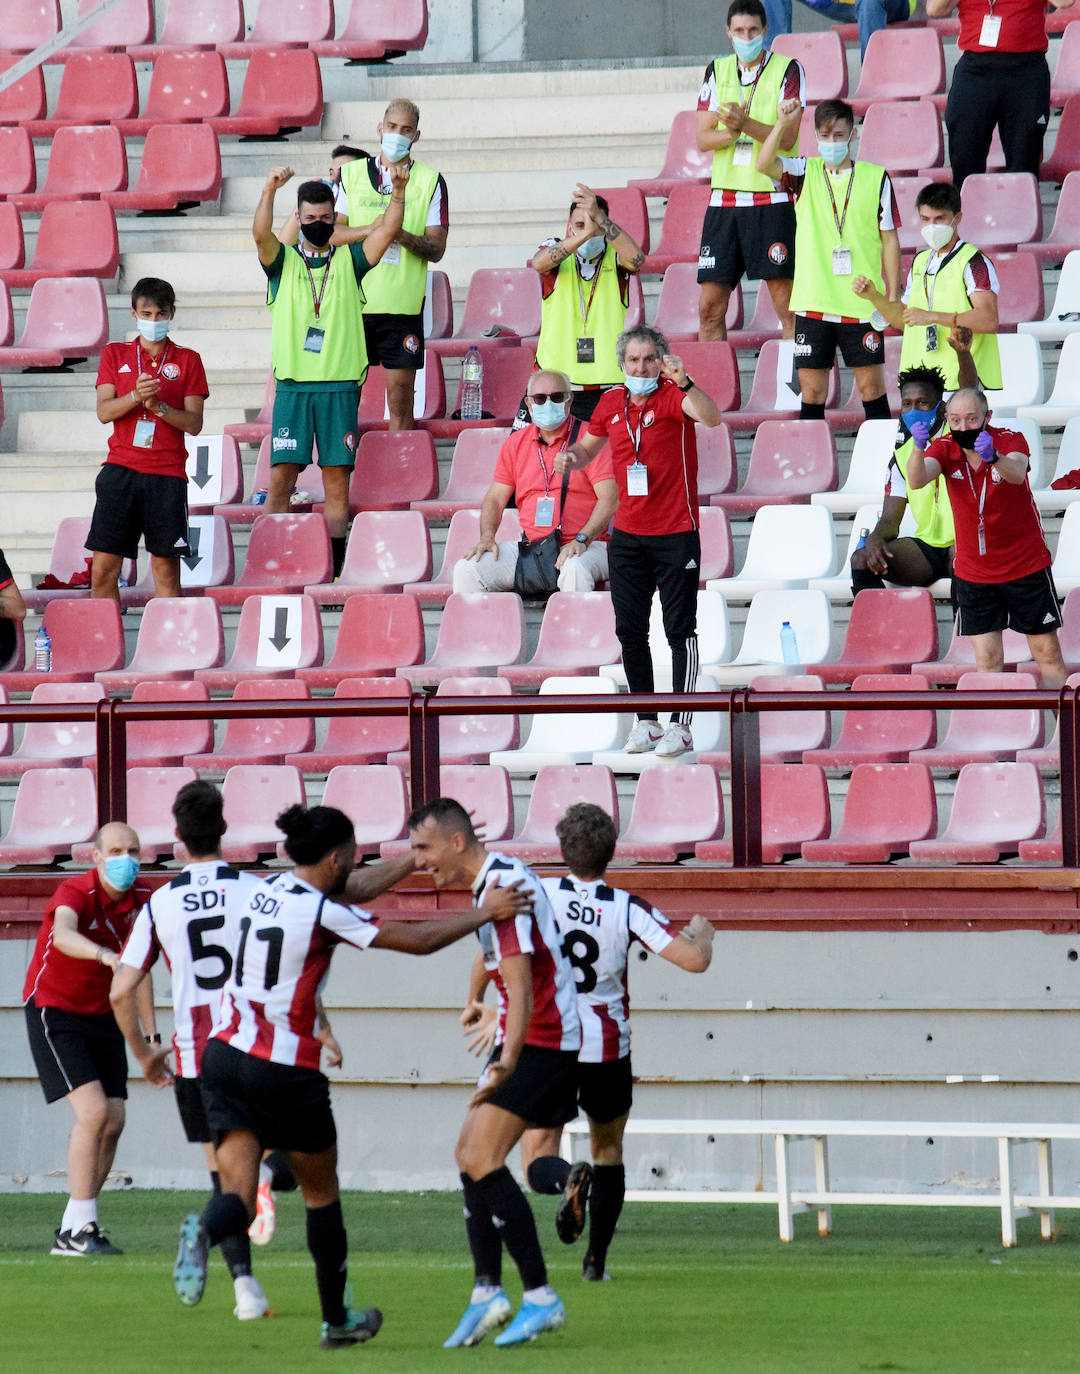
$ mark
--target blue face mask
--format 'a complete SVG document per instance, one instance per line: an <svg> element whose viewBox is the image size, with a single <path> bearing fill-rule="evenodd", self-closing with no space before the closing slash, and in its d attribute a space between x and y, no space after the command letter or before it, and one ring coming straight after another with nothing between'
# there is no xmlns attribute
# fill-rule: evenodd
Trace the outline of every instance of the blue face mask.
<svg viewBox="0 0 1080 1374"><path fill-rule="evenodd" d="M149 320L137 318L136 323L138 331L142 338L149 342L161 342L167 335L171 324L171 320Z"/></svg>
<svg viewBox="0 0 1080 1374"><path fill-rule="evenodd" d="M576 252L579 258L585 261L590 261L603 253L606 243L604 235L595 235L587 240L577 248Z"/></svg>
<svg viewBox="0 0 1080 1374"><path fill-rule="evenodd" d="M630 376L624 373L624 381L627 388L632 395L639 396L645 396L651 394L659 387L659 377L640 377Z"/></svg>
<svg viewBox="0 0 1080 1374"><path fill-rule="evenodd" d="M763 35L759 35L753 39L747 40L731 37L732 46L739 60L745 64L753 62L761 55L764 44Z"/></svg>
<svg viewBox="0 0 1080 1374"><path fill-rule="evenodd" d="M105 865L105 877L110 886L120 892L127 891L133 884L139 870L139 862L129 854L107 857Z"/></svg>
<svg viewBox="0 0 1080 1374"><path fill-rule="evenodd" d="M840 166L848 157L850 140L840 141L824 141L819 139L817 143L818 153L825 163L834 167Z"/></svg>
<svg viewBox="0 0 1080 1374"><path fill-rule="evenodd" d="M937 415L937 408L928 410L911 409L901 413L901 420L910 433L912 426L918 423L924 424L932 431Z"/></svg>
<svg viewBox="0 0 1080 1374"><path fill-rule="evenodd" d="M539 428L545 430L553 430L561 426L567 415L567 403L560 403L550 400L539 404L533 403L531 410L532 421Z"/></svg>
<svg viewBox="0 0 1080 1374"><path fill-rule="evenodd" d="M411 146L411 140L398 133L386 132L381 135L381 152L388 163L395 163L407 156Z"/></svg>

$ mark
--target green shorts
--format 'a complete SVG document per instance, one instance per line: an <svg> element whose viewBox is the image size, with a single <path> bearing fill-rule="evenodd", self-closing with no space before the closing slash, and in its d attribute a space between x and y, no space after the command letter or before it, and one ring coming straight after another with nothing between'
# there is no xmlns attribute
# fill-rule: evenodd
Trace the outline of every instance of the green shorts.
<svg viewBox="0 0 1080 1374"><path fill-rule="evenodd" d="M312 462L313 445L317 449L319 466L352 466L355 459L357 420L360 391L359 385L351 382L312 385L281 382L276 387L271 429L271 464L292 464L303 468Z"/></svg>

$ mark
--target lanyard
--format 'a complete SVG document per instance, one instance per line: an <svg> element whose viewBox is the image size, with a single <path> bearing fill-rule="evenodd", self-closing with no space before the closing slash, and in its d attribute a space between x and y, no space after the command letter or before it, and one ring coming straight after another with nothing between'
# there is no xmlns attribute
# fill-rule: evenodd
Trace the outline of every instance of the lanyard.
<svg viewBox="0 0 1080 1374"><path fill-rule="evenodd" d="M545 446L540 439L538 431L537 446L537 454L543 476L545 487L545 497L550 494L550 484L551 478L554 474L554 461L551 474L547 470L544 459L543 450ZM566 432L556 452L556 456L560 453L565 451L569 444L571 431L575 429L571 418L567 424Z"/></svg>
<svg viewBox="0 0 1080 1374"><path fill-rule="evenodd" d="M742 112L744 116L749 114L750 108L759 82L771 57L769 52L759 64L754 78L750 86L749 93L741 107Z"/></svg>
<svg viewBox="0 0 1080 1374"><path fill-rule="evenodd" d="M606 243L604 250L597 262L592 280L588 303L586 304L583 290L580 264L575 253L575 266L576 270L580 309L583 329L587 327L588 318L600 277L601 269L607 250Z"/></svg>
<svg viewBox="0 0 1080 1374"><path fill-rule="evenodd" d="M842 213L837 215L836 202L829 175L823 162L822 171L831 204L832 212L838 235L838 239L842 242L844 225L852 192L855 170L855 165L851 167Z"/></svg>
<svg viewBox="0 0 1080 1374"><path fill-rule="evenodd" d="M991 479L989 469L984 474L980 492L977 498L979 549L980 556L986 554L984 517L983 513L987 489ZM975 487L971 475L970 465L965 454L963 458L965 475L974 501L976 499Z"/></svg>
<svg viewBox="0 0 1080 1374"><path fill-rule="evenodd" d="M142 364L141 343L139 338L136 338L136 376L142 376ZM157 366L158 376L168 357L172 341L168 339ZM142 417L146 419L147 413L145 403L141 403Z"/></svg>
<svg viewBox="0 0 1080 1374"><path fill-rule="evenodd" d="M624 408L624 424L633 449L635 463L639 462L638 455L640 447L645 415L645 404L640 407L640 418L636 432L631 429L629 417L630 406L629 391Z"/></svg>
<svg viewBox="0 0 1080 1374"><path fill-rule="evenodd" d="M315 319L319 320L321 306L330 276L330 269L335 247L331 246L326 258L325 269L321 283L317 294L311 267L307 258L297 244L293 246L299 255L306 270L312 295Z"/></svg>

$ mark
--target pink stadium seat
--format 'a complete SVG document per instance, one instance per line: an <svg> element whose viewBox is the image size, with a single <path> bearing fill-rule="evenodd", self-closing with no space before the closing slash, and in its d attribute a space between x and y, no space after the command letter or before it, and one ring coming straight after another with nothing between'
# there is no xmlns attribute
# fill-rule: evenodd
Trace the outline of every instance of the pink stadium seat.
<svg viewBox="0 0 1080 1374"><path fill-rule="evenodd" d="M803 843L827 836L830 826L830 809L828 789L824 770L817 766L804 764L765 764L761 770L762 857L763 863L778 863L791 854L798 854ZM698 860L732 862L734 845L730 839L717 839L698 843L694 848Z"/></svg>
<svg viewBox="0 0 1080 1374"><path fill-rule="evenodd" d="M51 138L63 126L106 124L134 117L138 109L139 98L134 63L125 52L74 52L65 65L55 106L49 116L28 120L26 127L32 138Z"/></svg>
<svg viewBox="0 0 1080 1374"><path fill-rule="evenodd" d="M216 200L221 191L222 181L220 150L216 133L205 123L186 124L154 124L147 133L137 182L133 190L105 191L102 197L117 210L166 211L188 208L202 202Z"/></svg>
<svg viewBox="0 0 1080 1374"><path fill-rule="evenodd" d="M1015 758L1016 750L1035 748L1043 743L1043 712L1031 709L991 708L976 710L959 710L952 713L946 735L937 747L912 751L911 761L923 763L930 767L954 771L969 763L996 762ZM957 684L957 690L1025 691L1039 688L1039 680L1034 675L1022 672L972 672L963 673Z"/></svg>
<svg viewBox="0 0 1080 1374"><path fill-rule="evenodd" d="M407 749L409 742L408 718L405 714L380 716L344 715L330 717L323 746L310 752L287 755L286 762L308 773L325 773L339 764L385 763L389 753ZM386 677L353 677L341 679L335 690L335 700L362 698L390 698L405 700L411 695L409 684L400 678Z"/></svg>
<svg viewBox="0 0 1080 1374"><path fill-rule="evenodd" d="M861 127L859 146L859 160L880 165L891 174L913 175L923 169L942 165L943 141L940 113L929 99L909 101L884 101L870 105ZM965 215L965 227L976 238L973 225L969 225Z"/></svg>
<svg viewBox="0 0 1080 1374"><path fill-rule="evenodd" d="M413 594L422 605L436 605L445 603L452 590L452 577L454 564L479 541L479 510L458 510L451 519L443 552L443 560L438 573L428 582L406 584L404 590ZM516 510L506 510L503 515L496 533L496 542L513 542L521 537L521 528Z"/></svg>
<svg viewBox="0 0 1080 1374"><path fill-rule="evenodd" d="M54 598L89 598L89 562L92 554L84 547L90 524L90 516L63 517L58 523L54 537L48 572L52 579L64 583L69 582L76 573L85 573L87 580L80 588L39 589L26 590L22 593L24 601L30 611L42 610ZM133 561L125 566L125 576L134 573Z"/></svg>
<svg viewBox="0 0 1080 1374"><path fill-rule="evenodd" d="M47 204L41 216L32 262L26 268L4 270L0 276L10 288L29 288L43 278L94 277L111 281L119 271L119 245L115 216L110 206L101 201L58 201Z"/></svg>
<svg viewBox="0 0 1080 1374"><path fill-rule="evenodd" d="M909 256L926 249L926 244L921 235L919 218L915 203L919 193L927 184L927 176L892 176L891 180L900 220L898 234L901 251L905 255L901 279L901 284L905 280Z"/></svg>
<svg viewBox="0 0 1080 1374"><path fill-rule="evenodd" d="M308 493L312 499L311 504L305 501L289 509L296 514L321 511L325 495L321 469L316 461L302 468L293 493ZM253 505L250 499L244 501L242 491L234 501L214 505L214 513L222 517L230 524L250 524L266 513L261 505ZM267 432L261 439L251 485L251 492L268 491L270 482L272 446L268 423L265 427ZM224 437L234 442L246 442L242 437L237 441L231 432ZM226 431L235 431L238 426L227 426Z"/></svg>
<svg viewBox="0 0 1080 1374"><path fill-rule="evenodd" d="M864 114L873 102L911 100L933 96L945 92L945 63L941 36L931 28L885 27L872 34L863 57L858 87L850 101L857 115Z"/></svg>
<svg viewBox="0 0 1080 1374"><path fill-rule="evenodd" d="M126 729L128 765L153 764L173 767L181 765L185 754L205 753L213 749L214 725L211 719L173 719L129 723ZM209 700L209 690L202 682L190 681L157 682L149 681L137 683L131 695L132 702L204 702Z"/></svg>
<svg viewBox="0 0 1080 1374"><path fill-rule="evenodd" d="M220 481L216 478L218 436L201 435L187 438L188 507L190 513L211 512L216 504L241 501L243 493L243 469L236 439L230 435L220 435ZM212 459L215 471L211 471L211 450L215 450Z"/></svg>
<svg viewBox="0 0 1080 1374"><path fill-rule="evenodd" d="M722 835L724 826L723 806L716 774L712 768L699 763L672 768L660 767L644 769L638 778L629 824L615 846L616 859L653 863L671 863L685 857L693 857L696 842L712 841Z"/></svg>
<svg viewBox="0 0 1080 1374"><path fill-rule="evenodd" d="M800 762L805 750L825 747L830 739L830 713L823 711L764 712L759 715L760 729L760 760L764 763ZM750 678L749 688L770 692L821 690L824 686L821 677L813 674L797 674L788 676L761 676ZM731 767L730 748L722 751L698 753L698 761L727 773Z"/></svg>
<svg viewBox="0 0 1080 1374"><path fill-rule="evenodd" d="M52 140L45 182L35 193L8 196L24 211L41 211L50 201L94 200L106 192L125 190L128 183L127 159L123 139L114 126L79 125L60 128Z"/></svg>
<svg viewBox="0 0 1080 1374"><path fill-rule="evenodd" d="M10 290L4 282L0 279L0 347L9 347L13 341L14 322ZM3 421L3 395L0 389L0 426Z"/></svg>
<svg viewBox="0 0 1080 1374"><path fill-rule="evenodd" d="M939 838L911 842L910 854L914 861L934 863L995 863L1005 852L1017 852L1019 842L1031 839L1045 830L1045 810L1038 772L1032 763L968 763L959 772L949 822Z"/></svg>
<svg viewBox="0 0 1080 1374"><path fill-rule="evenodd" d="M679 347L679 354L688 372L713 399L725 414L724 418L731 422L732 415L727 412L736 412L741 404L741 397L738 364L733 346L728 342L686 342Z"/></svg>
<svg viewBox="0 0 1080 1374"><path fill-rule="evenodd" d="M1064 178L1059 196L1052 228L1042 243L1026 244L1023 251L1032 254L1043 267L1063 263L1068 253L1075 249L1080 249L1080 171L1068 170ZM1080 98L1075 103L1078 125L1080 129ZM1075 163L1080 168L1080 135L1078 135L1078 152Z"/></svg>
<svg viewBox="0 0 1080 1374"><path fill-rule="evenodd" d="M1040 180L1050 182L1064 182L1072 172L1080 166L1080 98L1073 96L1066 100L1058 125L1052 152L1043 161L1040 168ZM1060 221L1062 229L1075 235L1076 218L1061 219L1061 203L1059 199L1055 228Z"/></svg>
<svg viewBox="0 0 1080 1374"><path fill-rule="evenodd" d="M821 31L777 34L772 36L770 45L773 52L797 59L803 66L806 82L806 98L808 104L815 104L826 99L846 98L848 88L847 63L843 43L834 28Z"/></svg>
<svg viewBox="0 0 1080 1374"><path fill-rule="evenodd" d="M0 127L0 196L7 197L33 192L37 184L37 177L33 143L25 127Z"/></svg>
<svg viewBox="0 0 1080 1374"><path fill-rule="evenodd" d="M988 172L967 176L963 186L964 227L971 240L989 252L1039 240L1042 234L1042 215L1038 181L1029 173Z"/></svg>
<svg viewBox="0 0 1080 1374"><path fill-rule="evenodd" d="M201 595L207 587L231 584L234 578L235 566L234 549L230 527L221 517L210 514L189 514L187 535L188 553L180 559L181 589L183 595ZM138 582L120 590L120 603L123 609L144 606L156 594L152 567L148 566Z"/></svg>
<svg viewBox="0 0 1080 1374"><path fill-rule="evenodd" d="M1061 763L1060 748L1060 720L1055 720L1053 734L1044 746L1018 749L1016 753L1016 762L1031 762L1043 772L1055 773L1059 772ZM1080 673L1074 672L1067 679L1066 686L1080 686Z"/></svg>
<svg viewBox="0 0 1080 1374"><path fill-rule="evenodd" d="M841 825L831 838L805 842L802 847L802 856L806 861L832 863L887 863L896 855L906 855L910 844L935 836L937 828L936 798L929 769L919 764L865 762L855 767L848 786Z"/></svg>
<svg viewBox="0 0 1080 1374"><path fill-rule="evenodd" d="M769 340L778 340L781 336L781 327L769 290L761 283L756 294L753 316L748 327L728 328L728 340L737 349L760 349Z"/></svg>
<svg viewBox="0 0 1080 1374"><path fill-rule="evenodd" d="M156 61L176 50L212 49L225 44L242 40L245 29L243 0L201 0L194 6L184 0L169 0L161 33L155 43L130 45L128 51L135 61Z"/></svg>
<svg viewBox="0 0 1080 1374"><path fill-rule="evenodd" d="M762 345L755 369L751 393L745 409L725 415L725 422L736 432L756 429L766 420L798 419L799 407L798 399L792 392L790 409L778 408L777 390L780 343L779 339L768 339ZM839 367L834 363L830 376L826 405L835 405L839 397Z"/></svg>
<svg viewBox="0 0 1080 1374"><path fill-rule="evenodd" d="M13 742L13 728L10 722L5 722L0 725L0 755L7 755L11 753ZM17 661L23 662L24 653L23 636L17 633L16 638ZM2 683L0 683L0 705L7 705L9 701L9 696ZM17 623L18 630L22 631L22 623Z"/></svg>
<svg viewBox="0 0 1080 1374"><path fill-rule="evenodd" d="M332 555L325 517L313 513L261 514L252 527L243 573L232 586L207 588L207 594L221 605L242 605L252 594L273 594L300 593L306 585L327 583L332 575Z"/></svg>
<svg viewBox="0 0 1080 1374"><path fill-rule="evenodd" d="M258 413L253 420L234 423L226 425L223 432L232 437L239 443L260 443L269 435L275 392L274 376L272 370L268 374L262 404Z"/></svg>
<svg viewBox="0 0 1080 1374"><path fill-rule="evenodd" d="M48 865L71 854L73 844L91 839L97 831L97 807L94 776L85 769L57 767L32 768L20 778L9 827L0 844L0 864L25 864Z"/></svg>
<svg viewBox="0 0 1080 1374"><path fill-rule="evenodd" d="M427 41L428 29L427 0L352 0L348 18L337 36L314 42L312 46L319 57L342 57L352 60L375 60L399 56L406 50L421 50Z"/></svg>
<svg viewBox="0 0 1080 1374"><path fill-rule="evenodd" d="M590 802L600 806L618 822L619 812L614 776L609 767L591 765L549 765L540 769L535 780L525 822L519 834L511 841L500 844L500 850L530 863L560 861L561 854L554 827L570 805L579 802Z"/></svg>
<svg viewBox="0 0 1080 1374"><path fill-rule="evenodd" d="M237 764L282 764L287 754L311 751L315 742L315 718L266 716L253 718L237 717L228 718L220 747L185 755L183 764L199 773L223 772ZM276 700L310 700L308 684L292 679L249 678L238 682L233 693L233 701Z"/></svg>
<svg viewBox="0 0 1080 1374"><path fill-rule="evenodd" d="M9 693L31 691L45 680L54 683L91 682L98 671L122 667L125 658L124 635L119 606L114 601L102 599L89 600L57 599L46 605L43 622L52 642L52 667L47 675L33 671L33 647L28 671L0 673L0 681Z"/></svg>
<svg viewBox="0 0 1080 1374"><path fill-rule="evenodd" d="M68 49L62 49L47 60L67 62L77 56L80 49L104 49L125 50L131 45L144 45L154 42L154 0L120 0L117 4L101 19L74 37ZM76 16L81 17L98 7L99 0L79 0Z"/></svg>
<svg viewBox="0 0 1080 1374"><path fill-rule="evenodd" d="M127 774L127 794L126 819L139 836L142 862L158 861L162 855L172 857L177 847L172 804L179 789L197 778L194 770L180 766L131 767ZM89 865L92 861L93 841L73 845L72 857L75 862Z"/></svg>
<svg viewBox="0 0 1080 1374"><path fill-rule="evenodd" d="M912 671L924 675L932 686L956 686L962 674L975 669L975 660L970 638L956 635L955 628L949 647L942 659L912 664ZM1015 670L1018 664L1025 662L1031 657L1026 637L1007 627L1003 632L1005 668Z"/></svg>
<svg viewBox="0 0 1080 1374"><path fill-rule="evenodd" d="M539 334L541 319L541 295L539 275L529 267L515 268L477 268L470 278L463 317L453 338L430 341L430 347L441 356L456 356L465 354L471 346L485 342L489 347L518 345L524 337L534 341ZM488 330L504 329L510 332L504 336L488 337Z"/></svg>
<svg viewBox="0 0 1080 1374"><path fill-rule="evenodd" d="M696 425L696 434L698 457L698 494L701 501L711 500L712 496L732 491L736 483L737 467L731 428L726 422L710 428Z"/></svg>
<svg viewBox="0 0 1080 1374"><path fill-rule="evenodd" d="M382 844L402 839L406 834L406 821L410 808L404 774L397 766L376 765L340 765L331 769L327 777L322 804L336 807L346 813L353 822L356 835L356 858L359 863L365 856L378 855ZM287 858L283 845L279 845L279 857Z"/></svg>
<svg viewBox="0 0 1080 1374"><path fill-rule="evenodd" d="M1075 29L1070 25L1064 31L1061 42L1057 49L1057 58L1051 83L1050 102L1053 107L1062 107L1069 98L1080 93L1080 29Z"/></svg>
<svg viewBox="0 0 1080 1374"><path fill-rule="evenodd" d="M425 332L426 342L448 338L453 334L454 314L452 293L448 274L438 269L428 271L428 292L426 306L430 313L430 323Z"/></svg>
<svg viewBox="0 0 1080 1374"><path fill-rule="evenodd" d="M138 682L146 680L169 681L190 680L198 669L220 665L224 658L224 639L220 612L215 602L207 597L152 598L142 613L135 650L131 661L125 669L98 674L96 679L110 693L131 692Z"/></svg>
<svg viewBox="0 0 1080 1374"><path fill-rule="evenodd" d="M297 768L286 766L237 765L225 774L222 789L225 818L229 827L222 840L222 856L228 863L254 863L263 855L275 854L282 835L276 825L276 817L291 805L305 803L306 799L302 778Z"/></svg>
<svg viewBox="0 0 1080 1374"><path fill-rule="evenodd" d="M928 749L936 742L936 716L933 710L870 709L845 711L840 734L834 746L813 748L804 752L803 760L826 768L846 771L863 764L907 763L910 752ZM929 689L925 676L906 673L866 673L855 678L851 688L860 691L903 692Z"/></svg>
<svg viewBox="0 0 1080 1374"><path fill-rule="evenodd" d="M1058 633L1059 643L1063 658L1070 671L1080 673L1080 588L1075 588L1066 595L1062 611L1062 626ZM1030 655L1025 655L1018 666L1018 670L1038 673L1037 666L1030 659Z"/></svg>
<svg viewBox="0 0 1080 1374"><path fill-rule="evenodd" d="M525 645L525 620L521 598L512 592L495 593L451 593L445 604L434 651L427 661L419 665L400 667L397 675L404 678L417 690L436 686L444 677L462 675L491 676L504 667L521 662Z"/></svg>
<svg viewBox="0 0 1080 1374"><path fill-rule="evenodd" d="M891 674L907 672L913 663L931 658L939 650L935 602L927 588L898 588L866 589L855 598L840 657L835 661L813 666L810 671L819 673L827 685L850 684L859 676L866 674Z"/></svg>
<svg viewBox="0 0 1080 1374"><path fill-rule="evenodd" d="M506 666L499 673L516 688L535 689L548 676L578 676L595 674L601 665L619 661L620 645L615 633L614 613L608 592L595 592L557 593L550 597L545 608L536 650L532 658L523 664Z"/></svg>
<svg viewBox="0 0 1080 1374"><path fill-rule="evenodd" d="M430 578L432 565L429 533L425 519L418 511L361 511L353 519L344 563L340 575L335 581L307 586L304 590L321 605L340 605L347 597L357 593L377 593L400 592L404 584Z"/></svg>
<svg viewBox="0 0 1080 1374"><path fill-rule="evenodd" d="M425 638L420 606L415 597L405 594L373 594L350 597L346 600L338 629L333 657L323 666L298 668L296 676L313 688L334 689L345 678L391 676L403 665L419 663L424 658Z"/></svg>
<svg viewBox="0 0 1080 1374"><path fill-rule="evenodd" d="M838 478L836 448L829 427L824 420L765 420L756 430L745 482L736 492L712 496L712 507L721 507L731 515L754 513L763 505L808 504L812 493L836 489Z"/></svg>
<svg viewBox="0 0 1080 1374"><path fill-rule="evenodd" d="M0 126L11 125L23 125L31 121L44 118L46 113L46 98L44 80L41 66L37 66L0 92ZM10 52L0 52L0 74L4 73L20 59Z"/></svg>
<svg viewBox="0 0 1080 1374"><path fill-rule="evenodd" d="M994 252L993 261L999 277L998 310L998 332L1014 332L1018 323L1044 319L1045 303L1042 273L1038 260L1025 248L1015 252Z"/></svg>
<svg viewBox="0 0 1080 1374"><path fill-rule="evenodd" d="M704 589L709 579L731 577L734 571L734 551L732 534L727 512L721 508L705 506L698 509L698 519L701 544L701 559L699 573L699 586Z"/></svg>
<svg viewBox="0 0 1080 1374"><path fill-rule="evenodd" d="M509 427L525 395L529 379L535 368L535 348L530 340L515 348L491 347L488 340L479 346L483 367L483 403L484 418L478 421L465 421L453 418L424 420L422 427L435 438L455 438L466 429L499 426ZM446 410L452 414L457 408L457 397L446 403Z"/></svg>
<svg viewBox="0 0 1080 1374"><path fill-rule="evenodd" d="M316 42L333 38L335 21L334 0L259 0L254 22L245 40L217 44L218 48L227 59L250 59L267 46L279 48L307 48Z"/></svg>
<svg viewBox="0 0 1080 1374"><path fill-rule="evenodd" d="M239 105L231 114L208 119L209 126L219 135L269 136L282 137L303 127L320 124L323 113L323 93L318 61L313 53L305 49L258 48L249 59Z"/></svg>
<svg viewBox="0 0 1080 1374"><path fill-rule="evenodd" d="M100 280L93 278L46 278L36 282L32 289L22 334L16 346L0 348L0 368L58 367L100 354L107 339L108 323L104 289Z"/></svg>
<svg viewBox="0 0 1080 1374"><path fill-rule="evenodd" d="M697 342L699 329L698 303L700 290L697 280L697 262L672 262L664 273L653 323L672 343ZM742 323L743 305L741 285L737 284L730 297L725 321L728 332L738 330Z"/></svg>
<svg viewBox="0 0 1080 1374"><path fill-rule="evenodd" d="M703 219L711 194L711 187L706 184L679 184L672 189L665 209L660 241L655 251L649 254L642 269L645 273L663 273L675 262L697 262L700 250Z"/></svg>
<svg viewBox="0 0 1080 1374"><path fill-rule="evenodd" d="M394 432L375 430L361 435L357 448L356 459L350 482L350 508L354 515L361 510L407 510L413 501L421 501L434 497L438 489L438 468L434 442L430 433L420 430Z"/></svg>
<svg viewBox="0 0 1080 1374"><path fill-rule="evenodd" d="M421 402L421 384L418 378L414 402L414 422L434 431L433 427L447 424L444 418L447 409L444 373L441 360L432 348L425 348L422 398ZM361 430L382 429L388 425L384 372L382 366L372 366L363 385L358 413L358 423Z"/></svg>
<svg viewBox="0 0 1080 1374"><path fill-rule="evenodd" d="M647 254L650 248L650 224L645 198L637 184L619 187L592 188L598 195L602 195L608 201L610 218L627 232L642 250Z"/></svg>
<svg viewBox="0 0 1080 1374"><path fill-rule="evenodd" d="M849 393L843 404L834 409L827 403L827 421L831 428L838 431L858 430L865 418L865 410L853 378ZM899 412L899 394L896 378L898 373L902 339L900 335L886 335L885 340L884 358L883 362L886 382L886 393L892 414Z"/></svg>
<svg viewBox="0 0 1080 1374"><path fill-rule="evenodd" d="M439 750L440 762L457 764L486 764L492 752L518 748L519 740L519 723L517 714L446 715L440 719ZM512 687L505 677L455 677L444 678L437 688L435 696L512 696ZM388 762L409 770L410 758L408 750L388 754Z"/></svg>
<svg viewBox="0 0 1080 1374"><path fill-rule="evenodd" d="M3 15L3 48L8 53L24 53L32 51L56 35L61 27L61 10L59 0L41 0L33 4L26 4L19 0L4 5Z"/></svg>
<svg viewBox="0 0 1080 1374"><path fill-rule="evenodd" d="M509 432L505 428L464 429L456 440L446 489L439 497L415 501L412 508L430 520L449 520L456 511L471 508L478 509L492 481L499 451Z"/></svg>
<svg viewBox="0 0 1080 1374"><path fill-rule="evenodd" d="M97 742L95 722L70 720L53 722L30 722L25 727L22 740L13 753L0 758L0 778L19 777L26 769L75 767L96 753ZM51 683L46 681L34 687L30 698L31 704L50 705L97 702L105 698L105 691L98 682Z"/></svg>
<svg viewBox="0 0 1080 1374"><path fill-rule="evenodd" d="M494 844L512 835L514 824L514 803L509 775L504 767L495 765L473 764L443 764L440 768L440 794L458 800L470 813L474 826L486 843ZM399 857L410 851L409 841L405 840L389 842L381 846L381 854L386 859ZM499 679L484 679L489 685Z"/></svg>
<svg viewBox="0 0 1080 1374"><path fill-rule="evenodd" d="M645 196L668 197L674 188L687 182L709 183L712 165L712 153L698 150L696 138L696 109L676 113L670 132L663 166L656 178L632 180L628 185L638 188Z"/></svg>
<svg viewBox="0 0 1080 1374"><path fill-rule="evenodd" d="M217 666L197 669L195 676L213 691L231 691L244 679L291 678L298 667L308 667L321 662L323 655L322 623L318 607L311 598L303 595L260 594L251 593L243 600L233 653L224 667Z"/></svg>
<svg viewBox="0 0 1080 1374"><path fill-rule="evenodd" d="M1049 863L1060 864L1063 858L1062 831L1062 820L1060 813L1054 825L1043 838L1024 840L1020 842L1018 850L1020 859L1026 863Z"/></svg>

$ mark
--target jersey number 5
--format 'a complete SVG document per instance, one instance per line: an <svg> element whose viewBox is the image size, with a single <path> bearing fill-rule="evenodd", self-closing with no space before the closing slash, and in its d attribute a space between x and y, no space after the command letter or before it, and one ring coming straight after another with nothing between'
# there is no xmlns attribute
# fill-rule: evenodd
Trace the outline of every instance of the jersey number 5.
<svg viewBox="0 0 1080 1374"><path fill-rule="evenodd" d="M203 938L208 932L219 930L225 925L225 914L192 919L188 924L189 945L193 964L197 966L203 959L214 959L220 962L220 969L211 975L196 972L195 981L199 988L212 990L223 988L232 970L232 956L225 946L208 942Z"/></svg>

